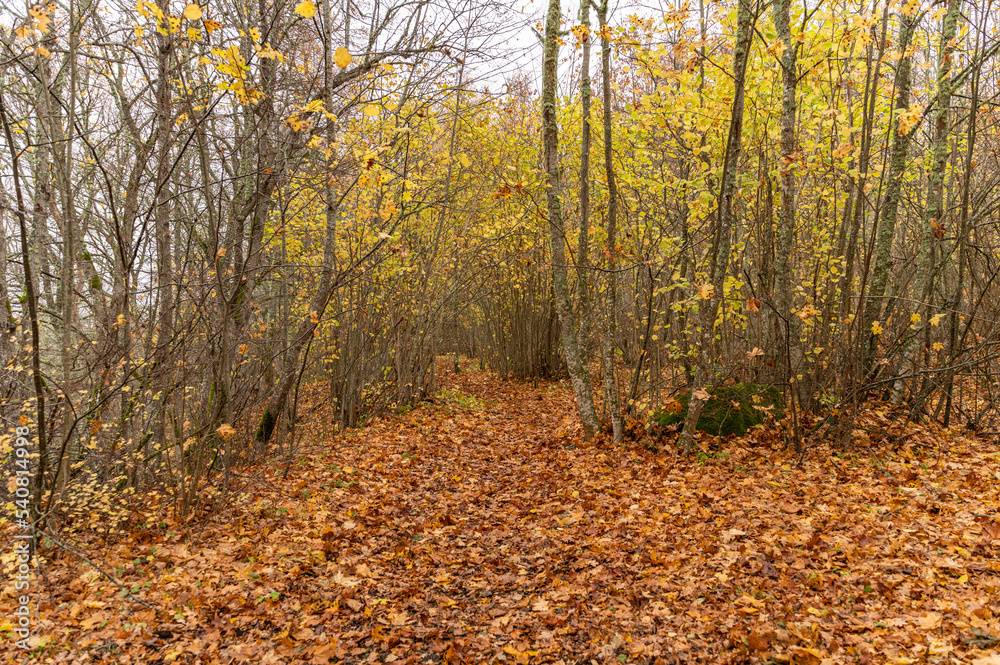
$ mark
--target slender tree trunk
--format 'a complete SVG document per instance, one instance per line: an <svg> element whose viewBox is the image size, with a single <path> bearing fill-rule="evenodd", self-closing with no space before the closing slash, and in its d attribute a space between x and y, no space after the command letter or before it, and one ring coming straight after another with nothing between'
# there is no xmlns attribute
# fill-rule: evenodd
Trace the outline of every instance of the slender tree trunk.
<svg viewBox="0 0 1000 665"><path fill-rule="evenodd" d="M17 326L10 303L10 295L8 289L8 264L6 224L3 218L6 210L13 208L4 191L0 191L0 417L8 421L13 421L16 417L18 407L15 395L19 387L15 372L11 362L17 352L17 346L15 334Z"/></svg>
<svg viewBox="0 0 1000 665"><path fill-rule="evenodd" d="M899 55L896 76L895 120L892 125L893 137L886 179L887 184L880 221L876 233L873 268L862 325L861 339L867 339L861 376L867 376L871 371L876 353L877 337L870 328L891 310L890 306L883 307L883 301L892 267L892 249L901 195L903 174L905 170L911 131L900 131L900 114L908 109L910 104L911 84L911 59L909 48L918 18L901 12L900 17L901 26L898 43Z"/></svg>
<svg viewBox="0 0 1000 665"><path fill-rule="evenodd" d="M872 25L872 39L867 48L866 61L866 76L863 94L863 112L860 145L860 154L857 165L858 175L854 180L853 193L854 199L853 212L851 216L850 234L846 241L845 268L841 281L841 318L856 309L852 302L852 298L858 242L868 203L865 187L867 182L871 155L871 144L876 106L877 92L877 83L880 79L883 56L886 46L888 15L888 2L883 12L881 36L878 40L878 54L874 52L876 40L875 27ZM878 0L873 0L873 12L876 4Z"/></svg>
<svg viewBox="0 0 1000 665"><path fill-rule="evenodd" d="M779 182L781 202L776 243L776 272L777 282L776 305L780 322L784 322L784 352L780 361L791 398L795 404L802 405L803 392L797 375L802 361L801 332L801 319L793 312L794 302L793 296L794 278L791 257L795 244L795 194L796 184L794 171L796 160L796 101L797 69L796 46L792 39L790 19L790 0L774 0L773 7L774 21L777 35L784 47L781 58L782 76L781 146L782 154ZM796 450L802 445L796 435Z"/></svg>
<svg viewBox="0 0 1000 665"><path fill-rule="evenodd" d="M739 0L733 72L734 82L733 104L724 160L717 214L712 243L709 251L710 269L710 282L715 292L707 299L702 301L699 316L698 342L699 346L691 399L679 444L687 453L692 449L695 428L705 403L700 397L711 378L711 351L714 341L714 325L723 293L724 282L727 275L731 245L731 236L735 215L736 178L741 150L741 139L744 111L744 96L746 73L749 57L755 17L751 11L750 0Z"/></svg>
<svg viewBox="0 0 1000 665"><path fill-rule="evenodd" d="M272 397L264 412L256 434L256 440L265 443L270 440L279 416L284 410L287 398L295 384L301 360L301 354L313 337L333 293L339 285L339 275L334 266L336 250L337 220L340 213L339 198L333 178L325 177L325 233L323 257L318 288L309 305L309 312L301 321L284 356L281 377ZM332 0L323 0L321 4L322 20L327 31L324 35L324 84L323 98L326 109L334 109L334 48L332 35L328 31L332 25L331 6ZM336 137L336 124L328 121L326 136L327 144L333 147ZM337 158L332 151L329 157L330 169Z"/></svg>
<svg viewBox="0 0 1000 665"><path fill-rule="evenodd" d="M967 144L964 162L964 179L962 193L960 216L957 233L958 272L953 295L950 300L952 304L949 318L948 333L948 365L954 367L960 354L959 335L959 321L963 298L968 261L967 250L970 222L969 215L972 174L975 147L977 136L977 122L980 100L980 85L981 63L973 70L971 86L971 98L968 116ZM953 402L954 377L957 370L952 369L945 381L946 406L943 423L946 428L950 425ZM980 50L979 37L973 55L974 61ZM967 320L966 326L972 322ZM985 31L979 31L980 36Z"/></svg>
<svg viewBox="0 0 1000 665"><path fill-rule="evenodd" d="M65 392L66 411L62 424L62 448L59 454L59 466L53 494L57 501L64 491L68 482L71 468L72 454L71 440L74 426L74 416L71 401L73 361L73 330L75 315L75 257L78 241L75 237L75 197L72 183L73 149L77 95L77 62L80 21L75 0L70 0L68 18L70 23L69 50L66 56L69 61L69 77L68 112L65 133L60 124L52 123L50 135L55 136L57 131L63 145L58 153L61 157L56 160L58 165L62 212L63 255L61 281L62 318L61 345L62 385Z"/></svg>
<svg viewBox="0 0 1000 665"><path fill-rule="evenodd" d="M933 117L932 138L930 148L931 158L928 175L923 250L924 256L924 286L922 295L924 310L924 352L925 364L929 362L931 353L929 321L933 315L932 297L934 292L937 257L937 244L944 236L945 227L944 220L945 214L944 191L946 163L949 157L949 118L953 91L952 70L952 57L956 46L955 39L957 32L962 0L948 0L948 8L943 18L938 58L937 93ZM911 406L911 418L916 417L922 410L936 383L925 378Z"/></svg>
<svg viewBox="0 0 1000 665"><path fill-rule="evenodd" d="M581 106L582 116L580 166L580 223L577 252L577 276L579 295L580 338L584 362L588 364L588 351L593 318L595 314L591 305L593 277L590 270L589 255L589 236L591 223L590 178L590 165L592 141L592 83L590 73L591 50L590 11L591 0L580 0L580 18L583 30L581 69Z"/></svg>
<svg viewBox="0 0 1000 665"><path fill-rule="evenodd" d="M45 395L41 370L41 345L37 295L31 266L28 224L21 184L19 151L15 145L3 94L3 85L0 85L0 119L8 149L11 154L11 166L16 206L15 215L18 221L20 234L21 256L31 338L31 369L35 400L36 418L34 435L37 439L37 466L34 473L29 501L32 522L37 525L41 518L41 498L45 488L45 473L48 461L45 403Z"/></svg>
<svg viewBox="0 0 1000 665"><path fill-rule="evenodd" d="M173 281L171 235L171 219L172 201L169 184L172 168L171 162L173 135L171 80L173 70L171 62L173 56L174 40L171 34L157 34L157 80L155 86L157 142L156 199L154 214L154 233L155 237L158 305L152 382L154 397L157 402L157 416L155 424L155 437L159 445L166 446L167 420L167 406L171 372L170 363L173 332ZM169 14L169 9L165 8L164 14Z"/></svg>
<svg viewBox="0 0 1000 665"><path fill-rule="evenodd" d="M544 166L547 177L546 191L551 251L553 288L560 325L563 351L580 415L585 439L591 439L599 428L593 398L593 391L588 368L582 357L570 299L561 196L562 187L559 169L557 109L556 92L559 46L558 42L561 15L560 0L550 0L545 26L542 92L541 96Z"/></svg>
<svg viewBox="0 0 1000 665"><path fill-rule="evenodd" d="M608 193L608 203L606 233L607 284L602 341L602 358L605 390L611 414L614 443L622 443L623 433L619 389L615 367L615 353L618 337L617 312L617 290L618 284L616 254L617 250L617 235L618 193L613 163L612 121L610 57L611 46L607 36L607 26L608 0L603 0L598 11L602 37L602 76L604 156Z"/></svg>

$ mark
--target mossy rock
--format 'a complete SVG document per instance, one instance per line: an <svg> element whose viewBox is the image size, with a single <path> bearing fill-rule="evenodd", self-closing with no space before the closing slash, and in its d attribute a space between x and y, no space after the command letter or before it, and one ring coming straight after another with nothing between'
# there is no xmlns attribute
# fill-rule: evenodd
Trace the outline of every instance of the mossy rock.
<svg viewBox="0 0 1000 665"><path fill-rule="evenodd" d="M721 386L710 389L711 396L705 403L696 425L697 429L713 435L723 436L733 434L740 436L745 434L751 426L760 424L770 415L781 412L783 408L783 395L777 387L767 387L751 383L740 383L733 386ZM655 426L662 428L684 423L692 393L689 391L667 407L654 413L652 420Z"/></svg>

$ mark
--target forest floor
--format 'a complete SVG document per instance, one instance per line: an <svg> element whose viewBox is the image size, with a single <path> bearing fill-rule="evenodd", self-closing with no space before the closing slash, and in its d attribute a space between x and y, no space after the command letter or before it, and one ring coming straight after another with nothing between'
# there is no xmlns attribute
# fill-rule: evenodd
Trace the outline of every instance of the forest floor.
<svg viewBox="0 0 1000 665"><path fill-rule="evenodd" d="M749 436L721 442L706 436L697 455L679 456L668 442L659 453L642 444L582 443L570 392L563 383L521 384L471 370L447 377L435 399L406 414L385 418L344 434L326 432L323 416L310 416L305 447L286 478L280 463L240 471L247 488L182 521L148 507L137 524L112 542L76 541L97 563L155 611L132 601L105 577L75 556L48 550L37 646L29 662L78 663L800 663L1000 663L1000 457L995 442L895 421L886 409L873 408L864 422L872 433L896 428L896 447L874 436L842 452L820 442L800 461L784 448L776 426L755 428ZM0 617L13 616L10 590L0 597ZM6 658L21 660L5 639Z"/></svg>

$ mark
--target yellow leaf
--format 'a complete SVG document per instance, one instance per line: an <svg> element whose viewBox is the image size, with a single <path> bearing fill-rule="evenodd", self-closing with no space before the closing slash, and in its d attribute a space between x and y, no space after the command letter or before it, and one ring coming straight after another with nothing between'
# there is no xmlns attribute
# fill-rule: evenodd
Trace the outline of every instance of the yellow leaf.
<svg viewBox="0 0 1000 665"><path fill-rule="evenodd" d="M939 326L940 324L941 319L946 315L943 314L937 314L930 319L930 324L933 326Z"/></svg>
<svg viewBox="0 0 1000 665"><path fill-rule="evenodd" d="M351 63L352 57L347 48L343 47L338 47L335 52L334 57L334 61L337 66L341 68L346 68Z"/></svg>
<svg viewBox="0 0 1000 665"><path fill-rule="evenodd" d="M911 324L915 325L921 322L921 317L919 313L913 313L911 316Z"/></svg>
<svg viewBox="0 0 1000 665"><path fill-rule="evenodd" d="M236 431L231 425L227 424L222 424L216 431L223 440L230 438Z"/></svg>
<svg viewBox="0 0 1000 665"><path fill-rule="evenodd" d="M201 8L197 5L192 3L192 4L187 5L183 13L185 18L190 21L195 21L201 18L203 13Z"/></svg>
<svg viewBox="0 0 1000 665"><path fill-rule="evenodd" d="M711 299L714 295L715 287L711 284L704 284L699 287L699 296L704 300Z"/></svg>
<svg viewBox="0 0 1000 665"><path fill-rule="evenodd" d="M879 335L883 332L883 328L880 323L876 321L872 323L871 327L871 331L875 336Z"/></svg>
<svg viewBox="0 0 1000 665"><path fill-rule="evenodd" d="M312 18L316 13L316 5L310 0L304 0L296 6L295 11L296 13L305 18Z"/></svg>
<svg viewBox="0 0 1000 665"><path fill-rule="evenodd" d="M373 104L369 104L364 107L363 111L364 115L371 117L379 115L380 111L379 107Z"/></svg>

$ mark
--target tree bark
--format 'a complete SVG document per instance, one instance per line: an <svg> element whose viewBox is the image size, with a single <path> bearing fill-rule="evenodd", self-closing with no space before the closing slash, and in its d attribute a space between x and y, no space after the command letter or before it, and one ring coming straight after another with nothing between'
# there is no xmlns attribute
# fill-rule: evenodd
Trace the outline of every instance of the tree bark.
<svg viewBox="0 0 1000 665"><path fill-rule="evenodd" d="M923 352L925 366L929 363L931 355L930 320L935 309L932 299L937 271L937 246L945 231L944 219L945 215L944 190L946 164L949 157L949 117L954 86L952 79L952 57L956 46L955 39L957 32L962 0L948 0L948 8L943 18L938 57L937 92L933 118L932 137L930 147L931 158L927 179L927 198L925 208L923 258L924 284L922 294L924 336ZM927 399L937 384L925 376L911 406L910 418L916 418L923 409Z"/></svg>
<svg viewBox="0 0 1000 665"><path fill-rule="evenodd" d="M582 423L584 438L590 440L599 429L593 398L593 391L588 368L583 361L569 295L565 231L563 222L558 152L559 148L556 91L559 47L558 43L561 13L559 0L550 0L545 27L541 102L542 106L542 126L544 154L544 167L547 177L546 193L551 251L553 288L560 325L563 350Z"/></svg>
<svg viewBox="0 0 1000 665"><path fill-rule="evenodd" d="M582 35L581 80L581 107L582 115L580 165L580 220L577 253L577 277L579 294L578 309L580 320L580 339L586 363L594 314L591 301L593 280L590 268L589 253L589 236L591 223L590 178L590 165L592 142L592 83L590 73L591 50L590 9L591 0L580 0L580 18L583 29Z"/></svg>
<svg viewBox="0 0 1000 665"><path fill-rule="evenodd" d="M21 182L19 163L19 152L15 145L3 94L3 86L0 84L0 120L11 157L12 181L14 186L16 207L15 213L18 223L20 234L21 255L31 337L31 372L35 398L36 420L34 433L37 441L37 466L34 473L29 501L32 523L37 524L41 519L41 499L45 486L45 475L48 459L46 432L45 394L41 368L40 352L41 344L37 296L31 265L27 216L25 210Z"/></svg>
<svg viewBox="0 0 1000 665"><path fill-rule="evenodd" d="M899 55L896 76L895 120L892 124L893 138L889 161L886 192L882 207L882 212L876 233L873 270L862 325L862 335L858 339L866 339L862 368L862 376L867 377L872 370L877 344L877 336L871 331L871 326L891 310L890 306L883 307L883 300L892 266L892 249L902 186L902 178L905 170L911 131L900 131L900 114L908 109L910 104L911 82L911 59L909 48L918 17L900 13Z"/></svg>
<svg viewBox="0 0 1000 665"><path fill-rule="evenodd" d="M312 340L332 294L339 285L339 274L334 267L336 247L337 218L340 213L338 196L334 179L327 174L325 178L325 229L324 250L318 287L310 303L309 311L300 323L285 354L281 377L272 398L266 407L255 436L256 440L265 444L270 440L279 416L283 411L299 370L301 355L307 344ZM322 20L325 27L324 42L324 81L323 100L327 110L334 109L334 45L329 30L332 25L331 8L332 0L324 0L321 4ZM327 145L333 146L336 138L336 124L329 121L326 134ZM328 160L328 169L336 158L332 151Z"/></svg>
<svg viewBox="0 0 1000 665"><path fill-rule="evenodd" d="M750 0L739 0L733 72L734 90L730 124L725 153L716 220L713 236L712 245L709 250L710 270L710 282L715 292L707 299L702 301L699 314L698 351L694 380L691 385L692 395L679 443L686 453L691 451L695 428L705 402L697 396L703 391L711 377L711 351L714 340L714 326L728 269L731 246L731 235L735 216L736 178L741 150L741 138L743 122L745 81L755 17L751 11Z"/></svg>
<svg viewBox="0 0 1000 665"><path fill-rule="evenodd" d="M793 310L795 305L793 291L795 286L791 256L795 246L795 194L796 182L793 170L797 161L796 138L796 126L797 48L792 39L790 19L790 0L773 0L773 16L777 35L784 47L781 56L782 80L781 143L782 160L780 165L779 184L781 199L776 244L776 307L779 319L784 325L781 364L782 372L788 385L791 400L795 404L802 405L803 392L798 373L802 360L801 331L801 319ZM801 442L797 430L795 435L796 450L800 452Z"/></svg>
<svg viewBox="0 0 1000 665"><path fill-rule="evenodd" d="M171 373L170 362L173 333L173 280L171 238L171 219L172 199L170 193L169 181L172 168L171 160L173 137L172 96L171 92L172 62L174 43L173 35L169 34L157 34L157 79L155 87L157 142L156 193L154 216L154 231L156 248L157 306L156 343L153 355L152 379L153 399L157 401L157 416L155 422L155 436L159 445L166 446L167 418L167 407ZM169 8L164 6L164 13L169 15Z"/></svg>
<svg viewBox="0 0 1000 665"><path fill-rule="evenodd" d="M605 391L611 414L614 443L622 443L623 431L619 390L615 365L615 353L618 337L617 312L617 236L618 192L613 163L613 156L610 57L611 46L607 36L608 0L603 0L598 11L602 37L602 75L604 156L608 193L608 203L606 231L607 288L602 336L602 359Z"/></svg>

